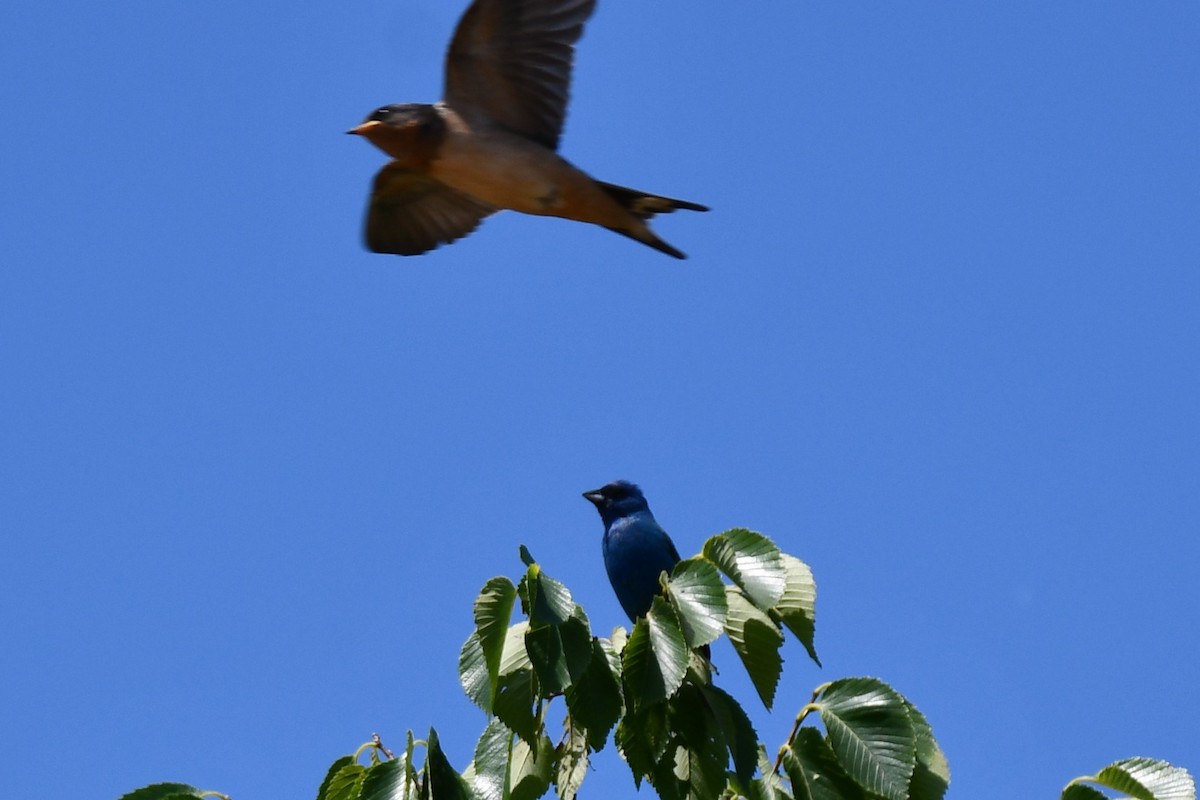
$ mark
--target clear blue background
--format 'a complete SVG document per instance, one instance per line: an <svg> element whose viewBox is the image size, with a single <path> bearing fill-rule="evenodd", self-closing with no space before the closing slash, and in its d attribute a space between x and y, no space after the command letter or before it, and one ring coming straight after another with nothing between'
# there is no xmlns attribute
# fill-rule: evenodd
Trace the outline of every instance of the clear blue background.
<svg viewBox="0 0 1200 800"><path fill-rule="evenodd" d="M1178 2L812 4L603 1L581 43L563 154L602 179L711 204L714 212L658 218L655 230L692 256L681 263L596 227L504 213L456 245L413 260L366 253L359 242L366 190L384 155L342 132L383 102L437 100L444 49L464 2L393 0L337 5L161 0L104 4L44 0L0 9L0 263L0 784L6 797L111 797L151 781L182 780L244 799L312 796L328 764L379 731L392 746L435 723L460 769L485 721L457 686L456 661L476 591L492 574L518 575L520 542L573 590L600 631L625 621L601 570L599 518L578 493L620 476L639 481L684 554L731 525L758 528L813 566L818 583L818 670L792 642L775 713L763 712L727 644L716 650L721 683L741 697L773 751L815 685L842 675L880 675L925 710L951 762L955 797L1052 797L1066 781L1124 756L1148 754L1198 770L1200 462L1200 3ZM588 797L630 796L628 772L608 748L583 789Z"/></svg>

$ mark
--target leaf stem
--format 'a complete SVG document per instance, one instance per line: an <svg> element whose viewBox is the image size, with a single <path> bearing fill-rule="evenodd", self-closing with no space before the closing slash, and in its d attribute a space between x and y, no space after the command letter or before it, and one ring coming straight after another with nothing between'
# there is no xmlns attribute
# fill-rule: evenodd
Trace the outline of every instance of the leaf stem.
<svg viewBox="0 0 1200 800"><path fill-rule="evenodd" d="M802 708L795 719L792 729L784 745L780 748L771 773L778 776L785 752L792 747L802 723L811 712L818 711L820 707L816 704L817 698L832 684L826 683L816 687L809 703Z"/></svg>

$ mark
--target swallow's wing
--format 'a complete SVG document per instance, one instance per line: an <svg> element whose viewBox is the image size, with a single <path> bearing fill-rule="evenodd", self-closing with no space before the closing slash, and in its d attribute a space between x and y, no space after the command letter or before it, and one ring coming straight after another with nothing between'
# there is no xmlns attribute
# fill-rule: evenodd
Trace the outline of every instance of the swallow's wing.
<svg viewBox="0 0 1200 800"><path fill-rule="evenodd" d="M557 148L568 101L575 42L581 37L584 23L594 11L596 0L475 0L459 23L447 56L444 101L472 125L496 125L527 137L551 149Z"/></svg>
<svg viewBox="0 0 1200 800"><path fill-rule="evenodd" d="M483 218L497 210L493 207L425 175L407 170L391 162L376 175L367 213L365 236L367 247L374 252L404 255L416 255L461 238L475 229Z"/></svg>

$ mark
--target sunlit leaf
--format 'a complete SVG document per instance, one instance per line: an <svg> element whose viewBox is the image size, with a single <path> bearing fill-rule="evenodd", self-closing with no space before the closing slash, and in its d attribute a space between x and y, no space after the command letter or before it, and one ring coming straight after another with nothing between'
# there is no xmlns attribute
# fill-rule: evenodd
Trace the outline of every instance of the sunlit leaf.
<svg viewBox="0 0 1200 800"><path fill-rule="evenodd" d="M449 763L440 745L436 731L431 728L426 743L426 755L425 772L430 795L438 800L473 800L470 788L465 781Z"/></svg>
<svg viewBox="0 0 1200 800"><path fill-rule="evenodd" d="M676 610L689 647L696 648L714 641L723 631L727 609L724 585L717 570L710 561L702 558L694 558L679 562L674 569L668 585L668 594Z"/></svg>
<svg viewBox="0 0 1200 800"><path fill-rule="evenodd" d="M553 746L545 735L540 735L536 741L536 750L523 741L518 740L512 745L510 776L510 800L534 800L546 793L550 785L555 762Z"/></svg>
<svg viewBox="0 0 1200 800"><path fill-rule="evenodd" d="M703 556L713 562L737 585L742 588L748 597L760 610L767 611L778 603L786 588L787 571L779 550L767 537L747 529L735 528L710 538L703 547Z"/></svg>
<svg viewBox="0 0 1200 800"><path fill-rule="evenodd" d="M557 750L557 759L558 765L554 778L554 783L559 800L574 800L587 774L589 762L588 732L573 723L572 717L568 716L565 722L566 735Z"/></svg>
<svg viewBox="0 0 1200 800"><path fill-rule="evenodd" d="M779 601L770 612L772 618L788 628L804 646L811 659L820 667L821 663L816 653L814 644L816 587L812 572L808 565L796 558L787 554L780 554L786 569L786 580L785 589Z"/></svg>
<svg viewBox="0 0 1200 800"><path fill-rule="evenodd" d="M1086 781L1116 790L1138 800L1196 800L1195 782L1186 769L1175 767L1165 761L1141 757L1132 757L1115 762L1094 775L1076 779L1067 789L1083 786L1079 781ZM1072 800L1065 789L1062 797ZM1074 798L1080 797L1077 789L1073 794Z"/></svg>
<svg viewBox="0 0 1200 800"><path fill-rule="evenodd" d="M363 780L361 792L361 800L415 800L418 796L418 788L403 757L378 763L368 769Z"/></svg>
<svg viewBox="0 0 1200 800"><path fill-rule="evenodd" d="M656 597L649 613L638 620L623 654L623 671L627 689L632 697L634 706L656 703L670 697L679 687L686 673L689 652L673 608L660 597Z"/></svg>
<svg viewBox="0 0 1200 800"><path fill-rule="evenodd" d="M487 582L474 602L474 619L479 643L482 649L489 680L488 708L494 699L505 638L516 596L516 588L507 577L493 577ZM462 668L460 659L460 679L462 674Z"/></svg>
<svg viewBox="0 0 1200 800"><path fill-rule="evenodd" d="M903 698L883 682L872 678L849 678L833 682L823 691L816 703L832 749L840 766L858 785L889 800L907 800L909 787L916 760L916 733Z"/></svg>
<svg viewBox="0 0 1200 800"><path fill-rule="evenodd" d="M782 763L791 784L794 800L868 800L868 794L846 775L829 745L814 728L805 727L799 730L792 746L784 751Z"/></svg>
<svg viewBox="0 0 1200 800"><path fill-rule="evenodd" d="M778 652L783 640L782 633L768 615L753 605L737 587L727 586L728 615L726 621L726 630L735 649L742 661L764 705L769 709L772 705L782 668L782 658Z"/></svg>
<svg viewBox="0 0 1200 800"><path fill-rule="evenodd" d="M476 744L474 759L474 775L471 781L477 800L503 800L506 786L512 731L497 718L492 718Z"/></svg>

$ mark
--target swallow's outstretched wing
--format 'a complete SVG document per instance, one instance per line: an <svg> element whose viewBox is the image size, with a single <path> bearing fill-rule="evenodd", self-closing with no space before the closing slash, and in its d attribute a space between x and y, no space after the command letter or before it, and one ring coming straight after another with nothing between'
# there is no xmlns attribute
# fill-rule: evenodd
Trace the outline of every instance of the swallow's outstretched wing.
<svg viewBox="0 0 1200 800"><path fill-rule="evenodd" d="M553 150L557 147L567 108L575 43L581 37L584 23L594 11L596 0L475 0L459 22L447 56L444 102L474 126L498 126L524 136Z"/></svg>
<svg viewBox="0 0 1200 800"><path fill-rule="evenodd" d="M382 168L376 177L370 199L366 222L365 238L368 248L375 252L405 255L416 255L461 238L475 229L483 219L497 209L425 175L403 168L393 161Z"/></svg>

